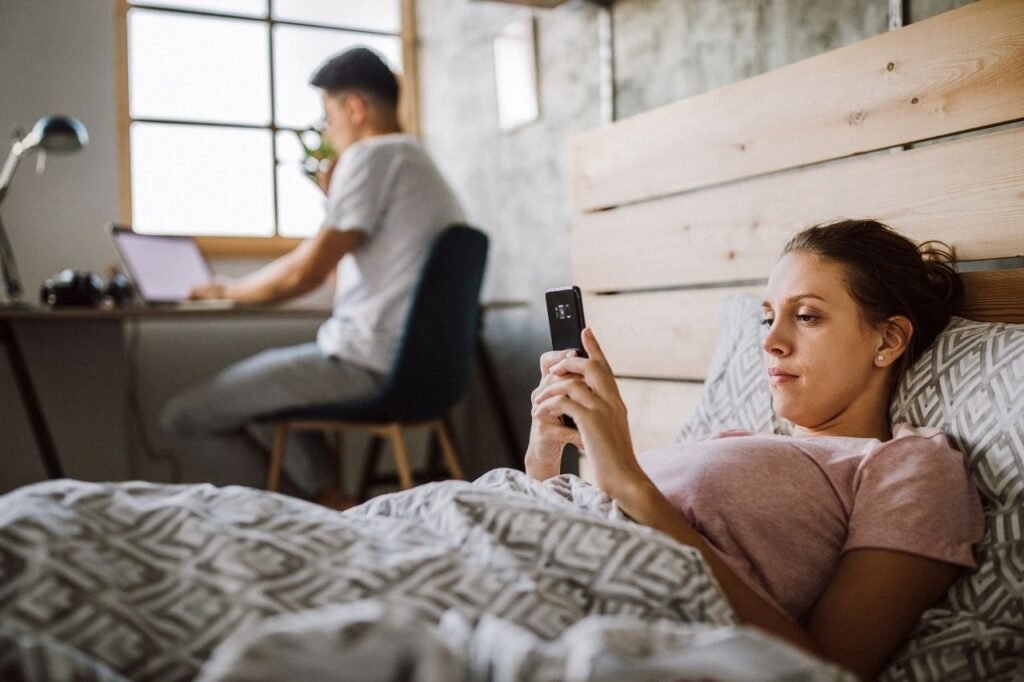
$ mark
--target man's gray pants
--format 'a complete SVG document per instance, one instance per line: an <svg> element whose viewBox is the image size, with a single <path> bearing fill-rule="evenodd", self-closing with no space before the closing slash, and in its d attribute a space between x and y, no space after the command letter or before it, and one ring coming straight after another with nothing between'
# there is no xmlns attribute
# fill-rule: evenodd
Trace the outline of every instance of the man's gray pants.
<svg viewBox="0 0 1024 682"><path fill-rule="evenodd" d="M161 412L161 427L174 438L174 449L180 460L184 481L209 481L218 485L236 484L263 487L266 481L267 464L273 436L273 426L254 422L255 418L291 408L366 398L378 391L386 378L383 374L324 354L314 342L265 351L230 366L209 380L189 388L173 397ZM290 434L284 464L285 474L307 495L316 494L324 485L338 481L338 457L319 433L299 432Z"/></svg>

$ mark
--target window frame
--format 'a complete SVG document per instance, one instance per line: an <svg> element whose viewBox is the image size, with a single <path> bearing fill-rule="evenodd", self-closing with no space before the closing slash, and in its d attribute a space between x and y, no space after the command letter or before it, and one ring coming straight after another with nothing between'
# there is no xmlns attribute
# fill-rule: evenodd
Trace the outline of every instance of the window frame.
<svg viewBox="0 0 1024 682"><path fill-rule="evenodd" d="M164 11L193 16L232 16L219 13L151 6L141 0L135 5L126 0L116 0L114 9L115 37L115 79L117 86L117 128L119 171L119 211L121 224L131 224L132 214L130 129L132 122L129 105L128 51L128 11L133 8ZM399 106L399 117L405 131L415 136L419 136L419 93L417 59L416 0L400 0L400 29L398 34L401 44L403 68ZM272 258L288 252L300 243L303 239L276 235L269 237L210 236L195 236L197 243L205 256L221 258ZM272 37L274 25L304 26L376 34L371 31L299 22L274 20L269 11L267 17L230 17L266 24ZM272 120L265 128L275 135L278 130L276 121ZM238 128L252 128L241 124ZM274 175L277 172L275 159Z"/></svg>

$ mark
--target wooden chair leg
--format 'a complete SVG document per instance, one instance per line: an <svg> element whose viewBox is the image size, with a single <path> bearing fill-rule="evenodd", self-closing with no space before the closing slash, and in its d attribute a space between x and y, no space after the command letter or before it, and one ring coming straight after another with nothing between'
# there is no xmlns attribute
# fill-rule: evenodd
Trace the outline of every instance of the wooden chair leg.
<svg viewBox="0 0 1024 682"><path fill-rule="evenodd" d="M289 429L289 424L286 420L276 421L274 428L274 436L268 473L267 490L272 491L278 491L280 482L280 476L285 452L287 437Z"/></svg>
<svg viewBox="0 0 1024 682"><path fill-rule="evenodd" d="M444 459L450 475L453 479L464 480L464 475L461 467L450 435L447 428L442 420L438 420L432 423L440 442Z"/></svg>
<svg viewBox="0 0 1024 682"><path fill-rule="evenodd" d="M407 450L403 439L401 426L396 423L388 427L389 436L392 442L396 466L398 472L401 489L406 490L412 488L414 484Z"/></svg>

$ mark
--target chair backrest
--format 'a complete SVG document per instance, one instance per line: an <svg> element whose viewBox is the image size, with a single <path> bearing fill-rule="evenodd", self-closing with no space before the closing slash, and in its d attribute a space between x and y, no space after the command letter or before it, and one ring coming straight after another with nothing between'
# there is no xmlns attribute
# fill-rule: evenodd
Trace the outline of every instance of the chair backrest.
<svg viewBox="0 0 1024 682"><path fill-rule="evenodd" d="M479 318L479 296L488 252L488 238L482 231L463 225L452 225L441 232L432 245L420 275L407 318L404 332L392 371L381 391L368 406L377 419L412 421L438 418L464 394L472 369Z"/></svg>

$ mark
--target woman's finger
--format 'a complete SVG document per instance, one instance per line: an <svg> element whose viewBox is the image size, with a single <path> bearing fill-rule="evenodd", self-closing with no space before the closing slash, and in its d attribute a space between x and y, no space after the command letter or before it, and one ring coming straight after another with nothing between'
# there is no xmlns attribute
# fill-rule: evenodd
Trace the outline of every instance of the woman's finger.
<svg viewBox="0 0 1024 682"><path fill-rule="evenodd" d="M594 409L599 406L600 400L585 382L576 377L571 377L557 381L546 387L536 396L533 402L537 406L553 396L562 395L568 396L581 405L589 409Z"/></svg>
<svg viewBox="0 0 1024 682"><path fill-rule="evenodd" d="M567 395L559 394L547 398L541 402L533 409L532 414L535 418L557 418L564 415L572 418L578 422L580 417L587 411L580 404Z"/></svg>
<svg viewBox="0 0 1024 682"><path fill-rule="evenodd" d="M567 350L547 351L540 356L540 369L542 377L548 374L553 365L568 357L576 356L578 351L571 349Z"/></svg>
<svg viewBox="0 0 1024 682"><path fill-rule="evenodd" d="M606 363L590 358L577 357L564 359L551 367L551 374L563 376L581 376L588 386L606 400L611 402L619 399L618 387L614 376L611 372Z"/></svg>
<svg viewBox="0 0 1024 682"><path fill-rule="evenodd" d="M581 338L584 348L589 356L610 368L603 350L597 340L592 328L586 327L581 334Z"/></svg>
<svg viewBox="0 0 1024 682"><path fill-rule="evenodd" d="M559 381L564 380L564 376L550 373L544 375L536 388L531 393L531 402L535 401L538 395L546 388Z"/></svg>

